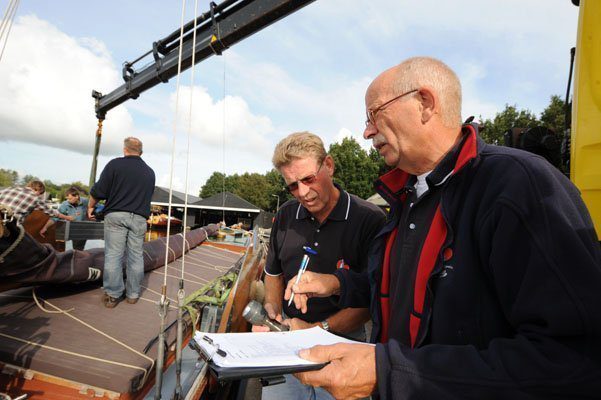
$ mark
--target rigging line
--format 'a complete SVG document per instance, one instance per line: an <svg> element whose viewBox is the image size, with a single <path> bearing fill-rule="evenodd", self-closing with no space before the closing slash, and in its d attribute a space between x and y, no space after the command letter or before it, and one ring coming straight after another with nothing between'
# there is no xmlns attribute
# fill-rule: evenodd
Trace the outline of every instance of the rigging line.
<svg viewBox="0 0 601 400"><path fill-rule="evenodd" d="M190 87L189 112L188 113L188 123L186 159L185 182L185 188L184 195L185 199L184 204L183 233L182 232L183 242L183 248L181 260L182 270L182 279L185 279L183 274L185 263L185 257L186 241L185 239L187 223L188 198L189 180L190 152L190 140L192 129L193 91L194 93L195 65L197 30L198 10L198 0L195 0L194 19L194 25L192 45L192 51Z"/></svg>
<svg viewBox="0 0 601 400"><path fill-rule="evenodd" d="M0 332L0 336L29 345L70 355L91 360L110 364L139 370L143 371L144 375L142 381L143 383L145 380L148 372L145 368L133 365L110 360L74 352L43 344L24 339Z"/></svg>
<svg viewBox="0 0 601 400"><path fill-rule="evenodd" d="M171 162L170 169L169 188L168 219L166 237L165 262L165 274L167 273L168 263L168 251L169 247L171 222L170 220L171 216L173 192L173 181L174 169L175 151L177 131L177 126L179 111L179 99L180 81L182 62L183 34L185 10L186 0L182 0L182 7L180 35L179 41L178 60L176 83L175 106L173 124ZM166 274L163 285L166 286L167 282Z"/></svg>
<svg viewBox="0 0 601 400"><path fill-rule="evenodd" d="M4 35L5 27L8 26L8 21L10 20L9 16L12 15L13 8L16 3L16 0L9 0L1 22L0 23L0 41L3 40Z"/></svg>
<svg viewBox="0 0 601 400"><path fill-rule="evenodd" d="M226 56L222 54L223 60L223 104L222 127L222 166L223 170L222 189L222 219L223 223L227 226L225 223L225 181L226 177L225 162L225 155L226 133L226 70Z"/></svg>
<svg viewBox="0 0 601 400"><path fill-rule="evenodd" d="M210 281L204 278L200 278L200 280L204 280L206 282L199 282L194 280L186 279L184 277L184 281L191 283L197 284L199 285L203 285L209 282ZM167 276L170 278L181 280L182 278L178 276L169 274ZM150 274L160 274L160 272L156 271L151 271Z"/></svg>
<svg viewBox="0 0 601 400"><path fill-rule="evenodd" d="M14 0L12 4L14 4L12 11L12 16L10 16L5 25L0 30L0 42L4 39L4 43L0 52L0 60L1 62L8 40L8 39L16 13L20 0ZM1 30L6 29L6 33L5 37L3 31ZM10 8L11 3L9 3ZM4 23L4 19L2 22ZM6 26L8 26L7 30ZM8 7L7 12L8 14Z"/></svg>
<svg viewBox="0 0 601 400"><path fill-rule="evenodd" d="M194 259L194 261L188 260L187 263L188 266L197 266L200 268L205 268L203 269L222 271L227 270L231 267L227 266L219 266L211 264L205 263L204 262L204 266L202 261L197 259ZM174 267L174 269L178 270L177 267ZM188 274L188 271L185 271L186 274Z"/></svg>
<svg viewBox="0 0 601 400"><path fill-rule="evenodd" d="M210 257L228 262L234 263L241 257L242 253L238 252L231 251L233 257L229 257L221 254L217 252L205 251L199 251L197 252L193 252L192 255L198 255L204 257ZM207 243L207 245L202 247L210 248L208 247L218 248ZM209 242L212 243L214 242Z"/></svg>
<svg viewBox="0 0 601 400"><path fill-rule="evenodd" d="M17 2L17 0L9 0L7 7L0 24L0 38L3 37L5 29L8 25L8 23L11 18L13 11Z"/></svg>
<svg viewBox="0 0 601 400"><path fill-rule="evenodd" d="M229 269L237 260L230 261L230 260L221 259L205 261L202 257L200 258L192 257L191 260L193 261L188 261L189 265L197 265L206 267L210 267L216 269ZM225 261L229 264L222 266L220 261ZM206 258L209 256L208 253Z"/></svg>
<svg viewBox="0 0 601 400"><path fill-rule="evenodd" d="M156 291L151 288L141 285L140 287L145 289L159 296L161 296L161 293L157 291ZM172 299L168 297L167 298L170 302L175 303L175 300ZM169 305L169 308L173 309L177 308L176 307Z"/></svg>
<svg viewBox="0 0 601 400"><path fill-rule="evenodd" d="M154 366L154 360L150 357L142 353L116 338L104 332L79 318L74 316L75 315L70 314L70 310L64 310L57 306L49 302L48 300L42 299L44 302L58 312L69 317L99 334L114 342L150 362L151 362L151 366L149 370ZM36 294L35 293L35 289L32 289L32 297L36 299L36 303L38 303ZM45 309L42 307L43 311Z"/></svg>
<svg viewBox="0 0 601 400"><path fill-rule="evenodd" d="M235 255L239 256L243 253L219 247L217 247L217 246L210 244L214 242L207 241L206 244L204 242L202 248L206 249L209 253L216 254L224 252L230 253L233 255ZM197 249L201 247L200 245ZM209 249L212 251L208 251ZM202 251L202 249L199 250Z"/></svg>
<svg viewBox="0 0 601 400"><path fill-rule="evenodd" d="M203 277L190 272L186 271L185 274L201 280L205 280L207 279ZM221 271L220 271L218 272L223 272Z"/></svg>
<svg viewBox="0 0 601 400"><path fill-rule="evenodd" d="M155 384L156 388L154 400L161 400L163 379L163 370L165 358L165 321L169 303L166 301L167 293L168 260L170 237L172 203L173 193L173 183L175 152L176 148L177 125L179 114L179 100L180 82L182 67L182 61L184 29L184 23L186 4L186 0L182 0L182 5L177 70L175 103L171 160L169 184L169 192L168 215L167 231L163 285L161 289L161 297L159 301L159 312L160 322L158 339L157 362L155 378ZM185 237L182 252L182 256L185 252ZM181 290L177 297L181 297ZM187 193L185 193L186 200L187 202Z"/></svg>

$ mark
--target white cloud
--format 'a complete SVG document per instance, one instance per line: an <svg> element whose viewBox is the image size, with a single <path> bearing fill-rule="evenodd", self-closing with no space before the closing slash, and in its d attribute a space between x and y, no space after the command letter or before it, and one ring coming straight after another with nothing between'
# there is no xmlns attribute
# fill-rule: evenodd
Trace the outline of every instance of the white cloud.
<svg viewBox="0 0 601 400"><path fill-rule="evenodd" d="M171 177L169 173L159 175L161 176L156 178L156 185L168 188L170 187L170 181L172 184L172 188L177 191L184 192L185 186L185 182L178 175L174 175L171 182ZM190 193L193 194L193 192Z"/></svg>
<svg viewBox="0 0 601 400"><path fill-rule="evenodd" d="M177 130L186 136L188 131L189 118L191 118L191 131L193 136L199 139L203 143L219 149L224 143L224 131L226 136L225 143L228 148L249 151L259 154L263 154L268 146L267 135L273 132L273 125L268 117L253 114L245 100L238 96L227 96L223 99L214 101L205 88L196 85L191 92L190 86L180 86L178 110L179 116ZM171 114L175 115L176 93L171 93L169 102L171 109ZM193 107L190 114L190 100ZM192 99L189 98L192 92Z"/></svg>
<svg viewBox="0 0 601 400"><path fill-rule="evenodd" d="M118 73L104 44L97 40L89 38L76 39L68 36L49 23L29 14L18 18L13 28L0 68L0 139L40 144L89 154L93 148L96 125L91 94L93 88L102 89L116 86L119 79ZM118 152L121 147L121 139L131 131L132 118L122 106L111 112L111 122L105 129L103 139L103 151Z"/></svg>

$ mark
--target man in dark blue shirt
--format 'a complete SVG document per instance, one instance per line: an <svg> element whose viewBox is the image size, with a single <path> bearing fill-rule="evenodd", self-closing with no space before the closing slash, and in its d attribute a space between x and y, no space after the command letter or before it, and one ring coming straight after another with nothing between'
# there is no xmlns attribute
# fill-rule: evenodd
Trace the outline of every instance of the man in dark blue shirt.
<svg viewBox="0 0 601 400"><path fill-rule="evenodd" d="M124 140L124 156L110 161L103 170L98 181L91 189L88 207L88 217L94 220L93 211L98 200L105 200L104 216L105 261L103 279L105 294L103 302L106 307L113 308L125 297L130 304L136 303L140 294L140 284L144 274L143 261L143 240L146 229L146 221L150 214L150 203L155 183L155 173L141 158L143 144L138 138L129 137ZM121 262L126 249L127 253L126 284L124 285Z"/></svg>

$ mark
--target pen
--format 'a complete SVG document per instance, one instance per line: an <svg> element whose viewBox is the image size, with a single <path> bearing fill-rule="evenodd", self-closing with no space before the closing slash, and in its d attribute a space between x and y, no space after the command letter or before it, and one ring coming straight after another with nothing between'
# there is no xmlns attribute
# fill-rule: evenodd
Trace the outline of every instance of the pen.
<svg viewBox="0 0 601 400"><path fill-rule="evenodd" d="M301 277L305 270L309 260L309 256L305 254L303 257L295 282L295 285L299 283ZM292 293L288 303L288 306L290 306L293 300L295 294L293 290Z"/></svg>
<svg viewBox="0 0 601 400"><path fill-rule="evenodd" d="M295 284L298 284L302 275L305 271L307 267L309 261L309 257L306 253L303 257L295 282ZM314 255L318 254L317 253L316 251L307 246L303 246L303 249L308 253ZM295 294L293 291L292 293L288 303L288 306L290 306L293 300Z"/></svg>

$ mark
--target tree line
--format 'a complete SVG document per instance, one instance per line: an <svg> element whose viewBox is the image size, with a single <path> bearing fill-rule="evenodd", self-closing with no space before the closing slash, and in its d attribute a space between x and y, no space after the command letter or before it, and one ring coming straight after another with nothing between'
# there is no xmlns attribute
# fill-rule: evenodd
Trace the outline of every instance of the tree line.
<svg viewBox="0 0 601 400"><path fill-rule="evenodd" d="M372 148L366 152L354 138L344 138L341 143L333 143L327 151L335 161L334 181L347 191L365 199L374 194L373 181L388 169L376 150ZM206 198L223 191L231 192L264 210L275 211L278 204L282 204L292 196L284 189L285 182L277 170L273 169L263 174L257 173L249 173L226 175L220 172L214 172L200 189L199 197ZM500 145L504 144L503 134L512 127L531 128L535 126L547 126L563 139L565 123L565 102L558 96L554 95L539 117L528 109L518 109L517 105L506 104L504 109L492 118L486 119L481 118L481 137L488 143ZM64 191L73 185L85 193L89 192L89 187L81 182L75 182L64 184L57 184L49 180L44 180L48 192L52 198L64 199ZM17 172L9 169L0 169L0 188L26 183L30 180L39 178L31 175L20 177Z"/></svg>

